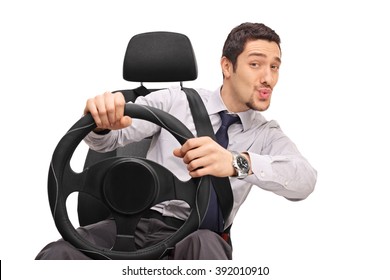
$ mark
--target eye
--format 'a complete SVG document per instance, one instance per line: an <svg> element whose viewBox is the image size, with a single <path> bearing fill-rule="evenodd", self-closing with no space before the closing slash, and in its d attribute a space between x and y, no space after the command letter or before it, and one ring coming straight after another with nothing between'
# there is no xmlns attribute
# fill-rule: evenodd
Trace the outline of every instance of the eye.
<svg viewBox="0 0 390 280"><path fill-rule="evenodd" d="M271 69L275 71L279 71L280 66L278 65L271 65Z"/></svg>
<svg viewBox="0 0 390 280"><path fill-rule="evenodd" d="M248 64L253 68L257 68L261 65L257 62L252 62Z"/></svg>

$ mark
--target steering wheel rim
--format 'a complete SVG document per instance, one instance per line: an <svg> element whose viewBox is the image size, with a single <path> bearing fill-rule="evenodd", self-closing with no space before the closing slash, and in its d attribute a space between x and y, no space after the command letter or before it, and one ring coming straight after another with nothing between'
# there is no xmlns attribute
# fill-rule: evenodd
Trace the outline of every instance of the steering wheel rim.
<svg viewBox="0 0 390 280"><path fill-rule="evenodd" d="M97 126L89 113L72 126L59 142L53 154L49 169L48 188L49 203L54 221L62 237L85 254L93 259L157 259L164 255L167 250L174 247L176 243L189 234L198 229L206 213L210 194L210 177L206 176L184 182L195 186L193 195L190 203L191 209L189 217L176 232L164 240L146 248L130 251L121 251L105 248L96 245L82 238L73 226L69 219L66 206L66 198L75 191L84 191L84 185L91 177L89 168L78 174L73 171L70 166L70 161L75 150L84 137ZM188 139L194 137L187 127L170 114L156 108L129 103L125 107L124 114L131 117L149 121L167 130L182 144ZM168 171L156 163L143 159L119 158L103 163L108 166L124 164L137 164L144 166L148 170L152 169L159 173ZM120 209L108 205L111 212ZM140 208L135 211L139 214L145 210ZM99 168L105 168L97 165L98 173L101 173ZM159 190L152 189L151 193L159 192ZM148 204L156 201L149 198ZM127 215L133 211L125 211Z"/></svg>

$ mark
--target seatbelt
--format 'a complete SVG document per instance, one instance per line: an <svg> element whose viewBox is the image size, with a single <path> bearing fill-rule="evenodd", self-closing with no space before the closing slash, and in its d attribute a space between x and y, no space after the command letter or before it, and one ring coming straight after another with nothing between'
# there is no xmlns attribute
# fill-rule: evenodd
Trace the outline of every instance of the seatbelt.
<svg viewBox="0 0 390 280"><path fill-rule="evenodd" d="M197 133L198 136L210 136L215 142L216 139L206 108L197 91L191 88L184 88L183 86L182 90L186 93L192 115ZM231 187L229 177L219 177L211 176L215 192L216 192L223 217L226 222L233 207L233 195ZM224 232L228 232L229 228Z"/></svg>
<svg viewBox="0 0 390 280"><path fill-rule="evenodd" d="M140 96L145 96L151 92L151 91L142 85L139 87L134 89L128 90L121 90L122 93L125 99L126 104L127 103L129 102L133 102ZM118 92L120 91L115 91L112 93Z"/></svg>

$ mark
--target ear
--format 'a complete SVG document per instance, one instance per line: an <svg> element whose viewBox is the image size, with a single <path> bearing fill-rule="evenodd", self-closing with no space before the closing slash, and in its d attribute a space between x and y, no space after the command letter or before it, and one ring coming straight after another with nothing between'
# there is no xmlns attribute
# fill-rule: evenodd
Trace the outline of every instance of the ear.
<svg viewBox="0 0 390 280"><path fill-rule="evenodd" d="M221 59L221 68L224 78L228 78L230 77L233 70L233 66L229 59L227 57L223 56Z"/></svg>

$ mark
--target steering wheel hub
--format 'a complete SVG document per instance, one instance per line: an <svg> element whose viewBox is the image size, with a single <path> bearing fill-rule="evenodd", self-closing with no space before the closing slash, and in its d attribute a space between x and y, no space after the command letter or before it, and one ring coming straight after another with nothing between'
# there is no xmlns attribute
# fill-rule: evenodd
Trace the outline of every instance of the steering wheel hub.
<svg viewBox="0 0 390 280"><path fill-rule="evenodd" d="M127 215L133 215L151 207L155 201L159 188L159 181L156 173L146 162L138 160L135 158L125 159L119 160L109 168L104 179L104 184L103 188L104 192L104 196L111 209L117 212Z"/></svg>

